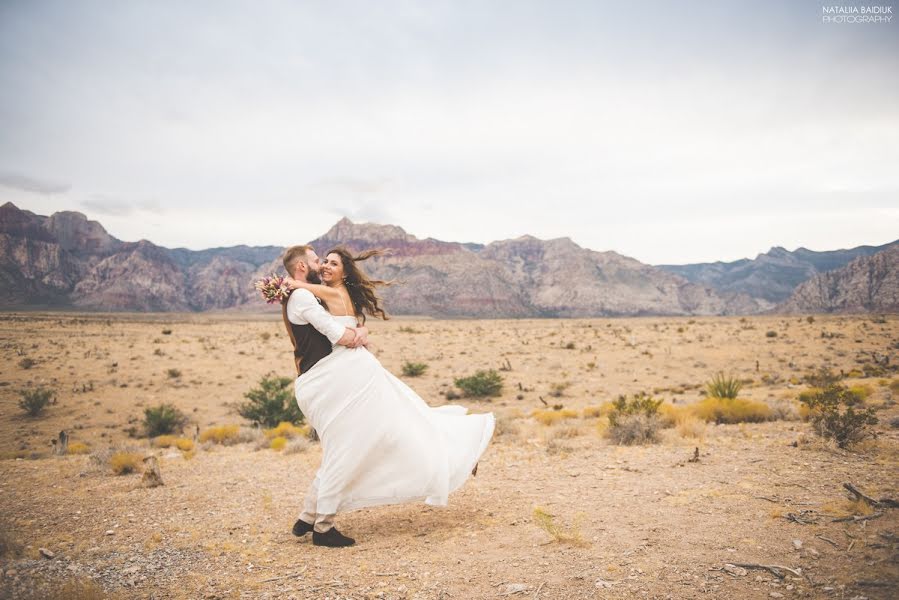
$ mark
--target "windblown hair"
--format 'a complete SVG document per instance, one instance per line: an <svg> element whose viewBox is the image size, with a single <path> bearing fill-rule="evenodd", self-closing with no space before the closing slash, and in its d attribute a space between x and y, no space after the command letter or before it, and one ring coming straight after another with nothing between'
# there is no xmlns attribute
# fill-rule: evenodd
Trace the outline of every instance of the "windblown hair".
<svg viewBox="0 0 899 600"><path fill-rule="evenodd" d="M288 248L285 253L283 259L283 264L290 278L294 276L294 271L299 260L305 260L308 252L313 247L309 245L296 245Z"/></svg>
<svg viewBox="0 0 899 600"><path fill-rule="evenodd" d="M344 271L344 282L351 299L356 316L362 318L363 324L365 320L365 313L386 320L390 318L380 305L381 300L375 292L376 287L392 285L393 281L370 279L355 263L377 256L386 255L387 251L382 249L368 250L354 256L344 246L339 246L330 250L326 255L333 253L340 256Z"/></svg>

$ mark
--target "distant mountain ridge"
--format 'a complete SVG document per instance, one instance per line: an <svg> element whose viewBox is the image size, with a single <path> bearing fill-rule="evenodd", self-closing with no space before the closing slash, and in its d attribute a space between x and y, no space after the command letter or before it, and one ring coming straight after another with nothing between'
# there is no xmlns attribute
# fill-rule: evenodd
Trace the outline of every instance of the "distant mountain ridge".
<svg viewBox="0 0 899 600"><path fill-rule="evenodd" d="M877 259L877 273L895 273L896 243L819 253L802 248L792 253L778 246L752 260L692 265L648 265L612 251L598 252L580 247L568 238L541 240L531 236L479 245L418 238L394 225L356 224L344 218L311 243L320 254L341 243L354 250L382 247L390 249L390 255L369 260L363 266L372 276L400 282L381 291L389 313L450 317L555 317L754 314L781 311L896 310L889 297L893 284L866 285L857 274L829 279L830 302L801 285L857 259ZM239 246L195 251L182 248L166 249L146 240L125 243L108 234L100 224L77 212L66 211L43 217L9 203L0 206L0 308L40 307L119 311L200 311L216 309L256 310L264 308L251 283L267 273L283 271L279 260L284 248ZM867 298L866 302L836 301L832 298Z"/></svg>
<svg viewBox="0 0 899 600"><path fill-rule="evenodd" d="M661 269L680 275L695 283L711 286L720 291L748 294L753 297L760 298L772 303L779 303L787 300L798 285L820 273L840 268L859 256L870 256L897 244L898 240L881 246L861 246L851 249L817 252L801 247L791 252L780 246L773 247L766 253L758 254L755 259L743 259L731 262L700 263L685 265L656 265Z"/></svg>

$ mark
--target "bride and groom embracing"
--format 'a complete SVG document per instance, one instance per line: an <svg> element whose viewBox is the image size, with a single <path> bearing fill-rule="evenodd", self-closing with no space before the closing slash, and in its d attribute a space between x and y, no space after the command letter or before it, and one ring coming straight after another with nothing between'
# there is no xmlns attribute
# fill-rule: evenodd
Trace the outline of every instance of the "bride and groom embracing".
<svg viewBox="0 0 899 600"><path fill-rule="evenodd" d="M292 530L299 537L311 531L314 545L336 547L353 545L354 540L340 533L333 524L335 514L360 508L422 500L431 505L446 506L448 494L461 487L470 474L476 474L478 461L493 435L495 422L493 413L467 415L467 408L453 404L432 408L410 388L384 368L367 347L366 315L387 318L374 289L385 282L368 278L355 263L382 253L374 250L355 255L340 246L328 253L323 263L310 246L294 246L287 249L283 261L292 293L283 305L283 317L293 345L298 375L295 386L297 404L321 440L322 462L306 493L303 509Z"/></svg>

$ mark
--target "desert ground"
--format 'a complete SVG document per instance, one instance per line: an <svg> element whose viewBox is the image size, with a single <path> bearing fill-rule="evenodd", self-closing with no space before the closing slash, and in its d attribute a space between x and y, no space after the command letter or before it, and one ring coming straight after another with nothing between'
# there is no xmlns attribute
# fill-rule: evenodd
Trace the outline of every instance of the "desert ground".
<svg viewBox="0 0 899 600"><path fill-rule="evenodd" d="M293 376L290 345L277 312L252 316L233 314L171 315L0 313L0 453L0 597L45 598L660 598L895 598L899 593L899 509L855 499L842 486L848 481L873 499L899 499L899 371L899 315L710 317L661 317L566 320L369 320L373 353L398 377L406 360L427 364L424 375L402 378L433 406L452 402L497 415L497 431L474 476L441 508L412 503L339 514L338 527L358 540L353 548L325 549L290 534L306 489L320 461L319 443L300 437L278 451L234 409L266 373ZM720 370L744 381L739 397L768 404L776 419L758 423L718 424L686 416L663 430L657 443L620 446L607 437L608 419L601 407L620 396L646 392L681 411L704 398L705 384ZM818 436L800 416L798 396L807 387L802 378L823 366L844 374L843 384L862 387L879 420L873 436L846 450ZM165 401L188 415L185 450L161 446L141 434L145 409ZM455 398L454 379L493 367L503 376L503 392L493 399ZM108 461L115 450L158 458L164 486L146 487L139 472L116 476ZM57 400L35 418L19 408L20 392L42 386L53 389ZM239 443L201 442L195 435L226 424L242 426ZM49 441L67 430L71 455L55 456Z"/></svg>

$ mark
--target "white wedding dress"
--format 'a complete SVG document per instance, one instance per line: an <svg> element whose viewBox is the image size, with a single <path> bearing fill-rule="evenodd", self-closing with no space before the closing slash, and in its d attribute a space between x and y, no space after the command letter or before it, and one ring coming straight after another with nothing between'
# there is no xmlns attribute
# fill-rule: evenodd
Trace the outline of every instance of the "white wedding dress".
<svg viewBox="0 0 899 600"><path fill-rule="evenodd" d="M366 348L352 349L336 345L330 354L296 380L296 396L299 407L321 439L323 453L321 466L317 474L317 513L334 514L366 507L422 500L431 505L446 506L448 495L465 482L493 436L495 421L493 413L468 415L465 407L454 405L431 408L410 388L384 368ZM356 327L355 316L334 317L348 327Z"/></svg>

